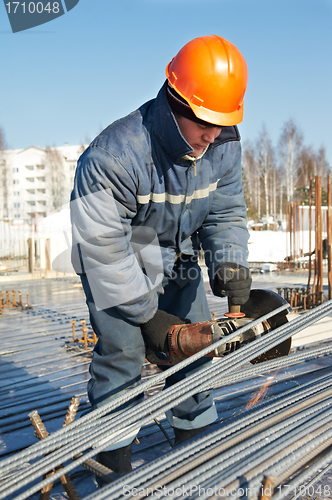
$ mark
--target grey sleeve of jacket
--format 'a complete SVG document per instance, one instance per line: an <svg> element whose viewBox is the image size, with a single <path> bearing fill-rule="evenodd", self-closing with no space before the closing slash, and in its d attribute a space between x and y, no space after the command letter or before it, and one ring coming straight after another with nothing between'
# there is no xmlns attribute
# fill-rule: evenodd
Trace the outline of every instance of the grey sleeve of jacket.
<svg viewBox="0 0 332 500"><path fill-rule="evenodd" d="M221 169L221 177L218 183L217 188L212 195L210 206L210 211L204 222L198 232L201 243L204 251L206 264L208 268L211 287L213 288L213 283L216 272L220 263L225 262L234 262L247 267L249 233L247 229L246 206L243 193L242 180L241 157L241 147L239 141L232 141L225 144L224 152L221 161L224 165Z"/></svg>
<svg viewBox="0 0 332 500"><path fill-rule="evenodd" d="M96 306L99 310L115 307L125 319L135 324L145 323L155 315L158 302L156 290L149 279L143 272L131 243L132 229L131 223L136 211L136 191L135 180L115 158L102 148L91 145L82 156L77 167L71 201L71 213L73 244L72 260L75 271L79 274L86 273Z"/></svg>

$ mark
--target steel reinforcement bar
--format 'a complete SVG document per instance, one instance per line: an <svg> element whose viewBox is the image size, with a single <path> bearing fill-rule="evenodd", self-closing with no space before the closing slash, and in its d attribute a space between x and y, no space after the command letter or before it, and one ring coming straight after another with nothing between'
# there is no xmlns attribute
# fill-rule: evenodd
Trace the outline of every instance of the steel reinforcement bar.
<svg viewBox="0 0 332 500"><path fill-rule="evenodd" d="M62 470L64 474L66 468L70 470L83 461L103 449L109 444L119 439L122 435L126 435L127 431L120 432L117 437L112 437L99 448L98 443L105 432L112 433L119 431L141 417L140 412L146 415L149 405L153 408L156 402L161 405L153 415L144 418L138 423L142 424L150 421L157 415L179 402L179 398L174 395L175 390L179 395L179 389L182 394L180 401L188 397L188 388L192 394L214 384L213 377L224 375L246 360L253 359L285 338L287 338L304 327L316 321L330 312L331 308L331 301L307 313L299 320L287 324L262 337L246 347L245 354L240 350L228 356L214 366L199 373L205 382L198 381L196 375L184 383L180 383L179 387L167 389L153 401L154 397L147 401L144 409L143 404L140 409L136 407L124 422L123 414L117 417L112 416L104 417L101 422L100 415L122 403L124 398L117 398L116 402L109 404L107 409L102 408L98 415L91 413L89 418L84 421L84 416L79 423L79 429L73 424L66 429L66 435L61 436L60 430L50 439L46 438L39 448L35 444L27 453L15 458L11 457L11 469L15 464L17 467L22 458L31 460L34 454L40 454L54 450L65 443L69 444L51 456L41 460L39 465L31 466L22 479L17 481L10 491L15 491L36 478L41 474L48 470L47 467L54 467L75 454L86 449L91 446L96 446L95 450L78 460L76 464L71 464ZM80 440L79 445L71 445L72 440L76 440L78 432L81 439L85 432L85 438ZM159 375L154 380L144 383L139 392L143 392L145 384L154 385ZM190 358L190 362L204 355L204 351ZM230 341L232 336L228 336L226 340L220 341L213 346L216 347L226 341ZM25 498L34 491L30 490L17 498ZM163 373L164 377L169 375L174 368L182 368L178 365L169 371ZM9 463L0 463L5 473ZM128 397L132 398L134 393L138 389L134 389ZM96 426L102 427L101 432L96 432ZM35 491L44 484L46 480L40 483ZM238 335L240 331L236 331L233 336ZM211 378L206 381L207 374ZM270 316L276 314L275 310ZM5 498L1 493L0 498ZM256 321L262 321L262 317ZM205 350L211 351L211 347ZM253 326L251 322L249 328ZM99 417L99 422L95 421Z"/></svg>

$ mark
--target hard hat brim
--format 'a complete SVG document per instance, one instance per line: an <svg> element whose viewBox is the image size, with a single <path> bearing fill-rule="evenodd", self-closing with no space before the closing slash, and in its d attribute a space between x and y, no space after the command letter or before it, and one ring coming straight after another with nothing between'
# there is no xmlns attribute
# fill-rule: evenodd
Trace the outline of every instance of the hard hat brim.
<svg viewBox="0 0 332 500"><path fill-rule="evenodd" d="M212 111L196 105L190 102L188 102L195 115L200 119L215 125L218 126L233 126L239 124L243 119L243 102L238 110L228 113L224 113Z"/></svg>

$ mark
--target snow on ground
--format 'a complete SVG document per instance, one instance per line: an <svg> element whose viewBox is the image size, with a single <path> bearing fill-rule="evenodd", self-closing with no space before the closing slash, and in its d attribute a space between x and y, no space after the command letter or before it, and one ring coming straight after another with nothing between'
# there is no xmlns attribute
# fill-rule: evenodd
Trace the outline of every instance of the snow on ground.
<svg viewBox="0 0 332 500"><path fill-rule="evenodd" d="M248 248L249 250L249 262L279 262L284 260L287 254L286 241L287 243L287 233L283 231L249 231L250 236Z"/></svg>
<svg viewBox="0 0 332 500"><path fill-rule="evenodd" d="M257 231L249 230L250 235L248 248L249 250L249 262L280 262L284 260L287 255L289 255L289 242L290 236L288 232L284 231ZM302 251L306 254L309 250L309 231L299 231L296 235L296 247L304 250ZM315 232L311 231L311 250L313 250L315 245ZM323 238L326 238L326 233L323 232Z"/></svg>
<svg viewBox="0 0 332 500"><path fill-rule="evenodd" d="M65 206L62 210L51 214L45 219L38 221L38 230L37 237L47 238L50 242L48 249L53 269L60 272L73 272L70 261L71 253L70 249L71 243L71 233L70 214L69 207ZM283 261L289 253L289 234L283 229L276 231L254 231L249 229L250 238L249 241L249 262L279 262ZM309 230L301 231L296 234L296 246L305 252L309 252ZM312 249L314 248L315 234L312 230Z"/></svg>

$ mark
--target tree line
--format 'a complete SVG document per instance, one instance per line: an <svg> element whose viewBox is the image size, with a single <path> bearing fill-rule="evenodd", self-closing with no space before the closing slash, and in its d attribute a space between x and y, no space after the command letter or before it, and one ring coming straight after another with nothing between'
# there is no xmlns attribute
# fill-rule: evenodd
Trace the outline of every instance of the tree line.
<svg viewBox="0 0 332 500"><path fill-rule="evenodd" d="M323 181L331 171L331 167L327 161L325 147L321 146L317 152L313 147L305 144L302 132L291 118L283 125L277 145L274 146L269 136L267 128L263 125L256 140L243 142L242 166L243 170L243 183L246 202L248 219L253 219L259 221L263 218L268 220L272 217L274 222L285 218L287 204L292 202L308 204L310 178L320 175ZM44 161L48 175L47 176L48 191L50 196L53 209L57 209L64 203L65 181L66 174L63 159L56 148L46 147ZM0 210L4 215L8 210L9 187L11 174L3 154L6 147L4 131L0 128ZM323 187L322 194L323 204L326 204L326 191Z"/></svg>
<svg viewBox="0 0 332 500"><path fill-rule="evenodd" d="M263 218L268 220L272 217L274 222L285 218L287 204L292 202L308 204L310 179L318 175L325 179L330 172L331 168L326 158L326 151L323 145L317 150L305 144L302 132L292 119L284 123L277 145L273 145L265 125L261 129L256 140L250 141L244 141L242 162L243 172L243 183L248 215L248 219L260 220ZM326 190L323 190L323 205L325 198Z"/></svg>

